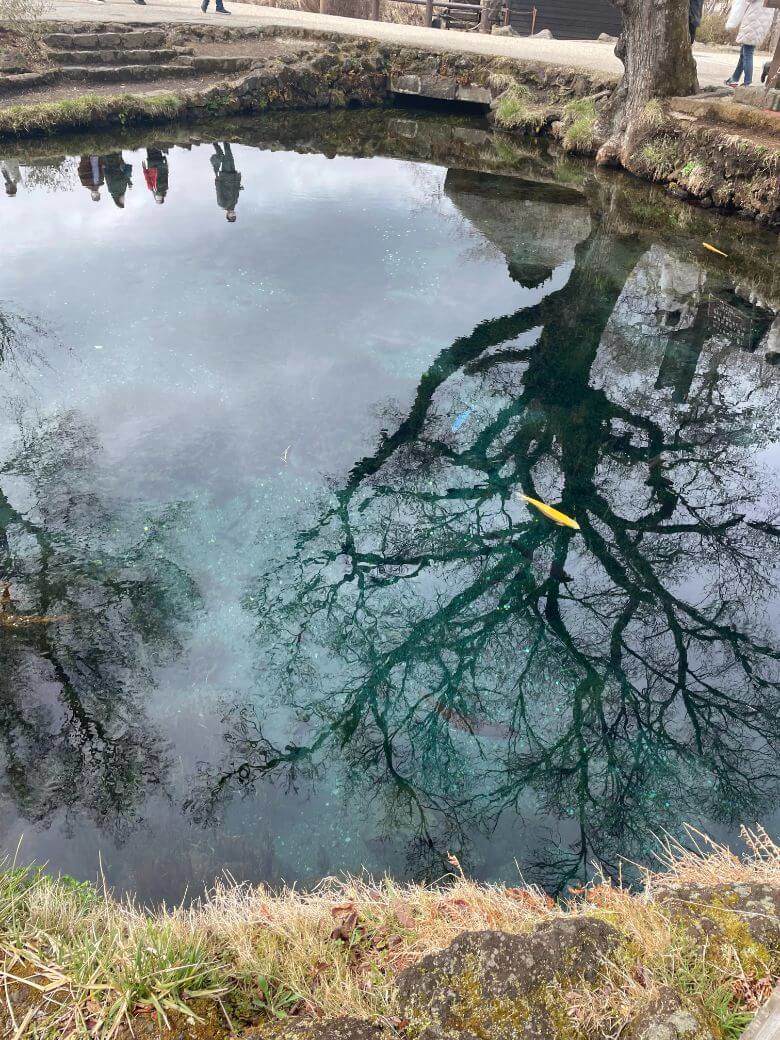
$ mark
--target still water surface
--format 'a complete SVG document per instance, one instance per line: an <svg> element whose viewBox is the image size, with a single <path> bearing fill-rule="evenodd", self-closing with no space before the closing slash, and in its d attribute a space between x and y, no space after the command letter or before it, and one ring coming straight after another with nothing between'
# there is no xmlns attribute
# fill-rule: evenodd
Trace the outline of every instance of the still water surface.
<svg viewBox="0 0 780 1040"><path fill-rule="evenodd" d="M0 630L0 846L80 877L94 877L100 860L110 883L153 900L199 890L225 868L238 878L309 883L326 873L364 868L420 879L440 876L449 850L478 878L541 881L554 891L593 868L651 855L654 833L690 822L724 838L757 821L779 834L780 654L780 372L762 359L778 328L777 244L739 225L684 209L648 189L537 157L522 179L441 166L441 141L433 164L389 155L431 157L431 120L386 119L378 129L357 113L339 149L291 126L274 143L234 134L232 148L184 139L90 144L82 154L5 160L16 191L0 197L0 584L10 584L9 614L55 616L61 620ZM518 500L518 490L555 504L579 521L581 532L555 526ZM737 257L723 263L699 248L705 233Z"/></svg>

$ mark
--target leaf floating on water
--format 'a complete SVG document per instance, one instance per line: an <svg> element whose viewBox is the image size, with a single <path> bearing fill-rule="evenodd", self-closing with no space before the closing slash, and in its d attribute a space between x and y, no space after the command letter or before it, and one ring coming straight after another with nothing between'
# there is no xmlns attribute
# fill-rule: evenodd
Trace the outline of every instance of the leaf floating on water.
<svg viewBox="0 0 780 1040"><path fill-rule="evenodd" d="M727 258L728 254L707 242L702 242L702 246L709 251L713 253L722 257Z"/></svg>
<svg viewBox="0 0 780 1040"><path fill-rule="evenodd" d="M472 413L473 409L468 408L457 416L453 422L451 427L453 432L457 432L464 424L468 419Z"/></svg>
<svg viewBox="0 0 780 1040"><path fill-rule="evenodd" d="M0 627L11 629L25 628L27 627L47 625L68 620L71 615L21 615L5 613L0 613Z"/></svg>
<svg viewBox="0 0 780 1040"><path fill-rule="evenodd" d="M559 525L566 526L575 530L580 530L580 525L571 517L539 500L518 491L518 496L524 501L532 505L542 513L546 517Z"/></svg>

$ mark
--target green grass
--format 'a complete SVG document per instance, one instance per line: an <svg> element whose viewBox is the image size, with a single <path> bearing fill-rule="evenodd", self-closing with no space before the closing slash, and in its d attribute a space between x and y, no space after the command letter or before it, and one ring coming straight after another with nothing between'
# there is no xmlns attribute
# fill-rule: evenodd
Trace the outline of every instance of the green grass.
<svg viewBox="0 0 780 1040"><path fill-rule="evenodd" d="M580 153L587 153L593 150L596 140L596 130L598 115L593 98L580 98L570 102L565 106L564 113L565 128L562 142L565 150Z"/></svg>
<svg viewBox="0 0 780 1040"><path fill-rule="evenodd" d="M678 166L680 159L678 144L671 138L663 136L656 140L652 140L642 148L642 157L654 179L662 180L670 176Z"/></svg>
<svg viewBox="0 0 780 1040"><path fill-rule="evenodd" d="M520 130L530 133L537 133L549 122L550 114L547 108L536 106L531 102L531 93L527 87L518 83L513 83L500 95L495 108L494 115L496 124L504 129Z"/></svg>
<svg viewBox="0 0 780 1040"><path fill-rule="evenodd" d="M170 91L151 95L141 96L132 94L110 95L87 93L76 98L35 104L13 105L0 109L0 136L15 136L48 134L58 131L81 129L95 126L128 125L133 123L167 121L180 115L187 108L184 99Z"/></svg>

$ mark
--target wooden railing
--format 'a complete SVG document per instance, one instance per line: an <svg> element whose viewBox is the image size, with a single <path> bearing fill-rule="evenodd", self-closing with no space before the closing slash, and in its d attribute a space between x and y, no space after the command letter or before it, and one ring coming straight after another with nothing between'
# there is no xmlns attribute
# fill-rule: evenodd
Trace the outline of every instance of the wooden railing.
<svg viewBox="0 0 780 1040"><path fill-rule="evenodd" d="M425 8L424 25L431 28L434 23L434 11L444 11L446 20L451 12L462 17L467 14L474 15L474 24L472 28L482 33L490 33L493 24L510 25L510 17L528 16L530 23L529 35L534 35L537 15L537 10L535 6L527 10L511 10L508 2L503 3L498 9L498 22L494 23L492 19L496 12L495 0L481 0L471 3L460 0L383 0L387 2L408 4ZM371 0L371 20L381 21L381 0ZM320 13L328 14L330 5L329 0L320 0Z"/></svg>

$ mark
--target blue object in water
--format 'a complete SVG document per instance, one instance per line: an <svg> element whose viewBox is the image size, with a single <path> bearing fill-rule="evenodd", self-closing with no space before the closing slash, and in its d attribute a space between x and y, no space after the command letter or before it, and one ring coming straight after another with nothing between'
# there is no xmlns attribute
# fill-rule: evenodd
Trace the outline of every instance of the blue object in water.
<svg viewBox="0 0 780 1040"><path fill-rule="evenodd" d="M453 432L457 432L460 428L467 420L472 413L472 409L470 407L456 417L452 424L452 428Z"/></svg>

